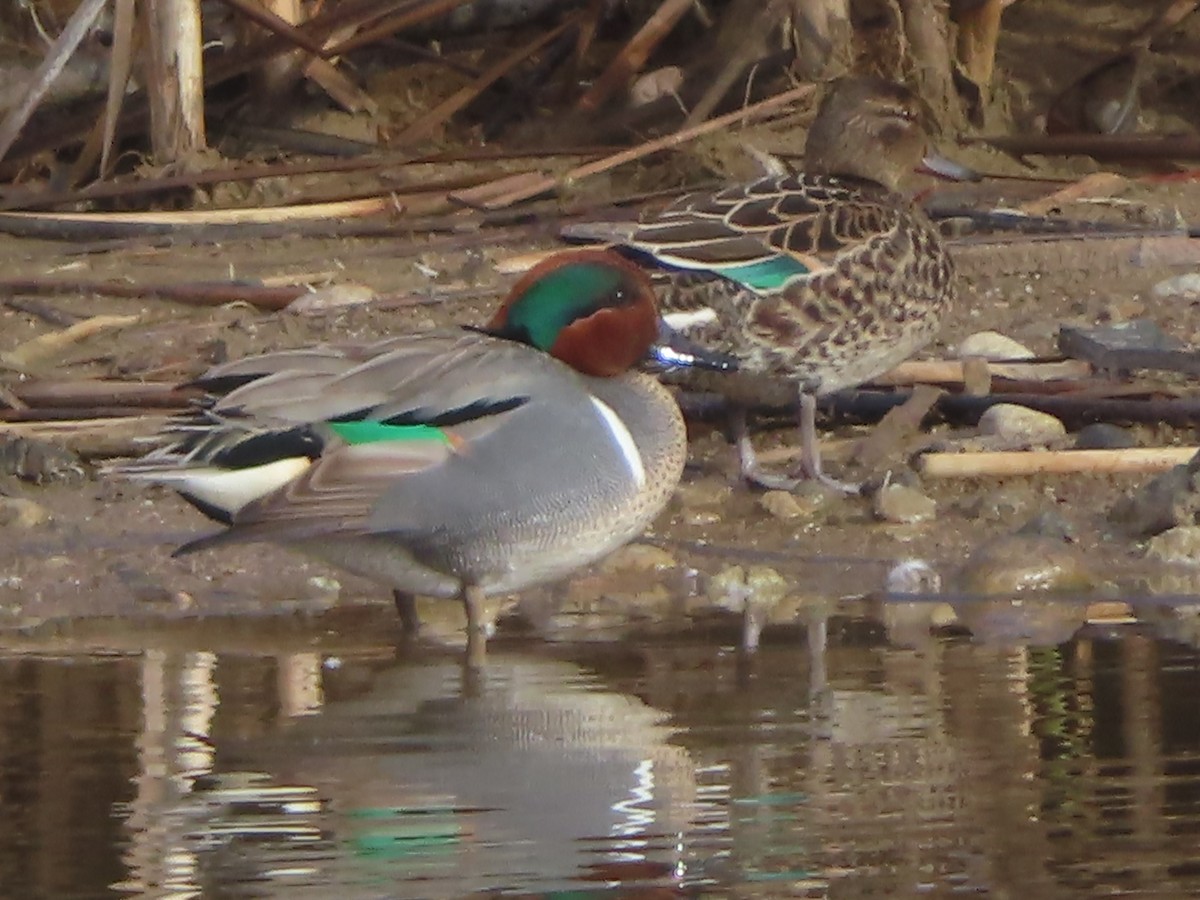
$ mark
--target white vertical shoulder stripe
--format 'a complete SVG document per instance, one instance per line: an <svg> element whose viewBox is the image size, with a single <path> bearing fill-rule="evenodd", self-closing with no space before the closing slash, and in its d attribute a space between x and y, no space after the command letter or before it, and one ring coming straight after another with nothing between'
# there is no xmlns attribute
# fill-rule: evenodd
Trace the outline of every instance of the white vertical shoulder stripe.
<svg viewBox="0 0 1200 900"><path fill-rule="evenodd" d="M645 485L646 475L640 453L631 433L614 411L606 404L593 395L591 401L605 422L616 446L619 448L636 485L639 489Z"/></svg>

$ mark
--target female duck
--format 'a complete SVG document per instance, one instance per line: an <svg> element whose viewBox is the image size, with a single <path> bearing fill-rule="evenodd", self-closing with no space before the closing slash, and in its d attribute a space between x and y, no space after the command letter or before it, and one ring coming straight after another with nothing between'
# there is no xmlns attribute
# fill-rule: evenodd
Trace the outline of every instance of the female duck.
<svg viewBox="0 0 1200 900"><path fill-rule="evenodd" d="M800 402L801 473L847 490L858 490L825 477L821 469L815 429L815 396L855 386L895 366L931 340L954 296L951 264L932 222L896 190L901 178L920 164L928 142L918 122L915 98L905 87L875 78L853 77L831 84L807 137L804 174L770 176L713 193L687 195L622 242L668 271L670 286L663 301L664 319L699 344L737 359L737 373L726 375L691 368L681 371L686 385L727 395L733 406L742 476L765 486L790 488L797 482L759 472L744 423L747 404Z"/></svg>
<svg viewBox="0 0 1200 900"><path fill-rule="evenodd" d="M469 657L479 659L483 646L482 599L557 579L600 558L636 536L665 505L680 477L686 452L683 420L670 394L651 377L630 370L651 349L659 324L648 279L638 268L610 252L582 249L547 259L516 284L486 328L449 330L410 335L351 350L323 348L266 354L213 368L196 382L219 397L175 429L175 442L119 469L122 475L169 485L228 530L181 547L180 553L236 541L273 541L393 587L402 614L411 611L411 593L461 599L467 614Z"/></svg>

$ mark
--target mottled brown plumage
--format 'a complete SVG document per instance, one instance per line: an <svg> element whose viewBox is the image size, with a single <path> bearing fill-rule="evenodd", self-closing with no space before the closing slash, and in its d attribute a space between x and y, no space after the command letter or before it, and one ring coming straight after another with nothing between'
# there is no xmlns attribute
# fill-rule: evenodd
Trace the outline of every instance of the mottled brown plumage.
<svg viewBox="0 0 1200 900"><path fill-rule="evenodd" d="M895 188L905 173L919 166L926 147L913 96L902 86L872 78L845 78L831 85L807 139L805 174L766 177L709 194L690 194L638 229L625 244L663 268L662 308L667 322L701 345L736 357L739 370L731 375L685 370L677 376L687 386L720 392L742 407L754 403L776 403L801 396L805 474L822 478L811 419L813 396L857 385L889 369L932 340L955 294L952 266L933 223ZM748 441L740 441L744 474L772 487L784 483L756 472Z"/></svg>

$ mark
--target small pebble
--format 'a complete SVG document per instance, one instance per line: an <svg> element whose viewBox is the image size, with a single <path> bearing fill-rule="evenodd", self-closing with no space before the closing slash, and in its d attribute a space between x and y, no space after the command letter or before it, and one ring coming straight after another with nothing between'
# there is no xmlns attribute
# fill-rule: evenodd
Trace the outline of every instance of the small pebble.
<svg viewBox="0 0 1200 900"><path fill-rule="evenodd" d="M1158 534L1149 541L1146 551L1146 557L1168 563L1183 564L1193 566L1200 566L1200 526L1178 526Z"/></svg>
<svg viewBox="0 0 1200 900"><path fill-rule="evenodd" d="M677 559L665 549L644 544L630 544L610 554L598 567L600 571L608 572L617 571L662 571L675 569L678 565Z"/></svg>
<svg viewBox="0 0 1200 900"><path fill-rule="evenodd" d="M936 502L918 489L904 485L892 483L884 486L873 497L873 511L876 517L883 521L899 523L914 523L932 520L936 517Z"/></svg>
<svg viewBox="0 0 1200 900"><path fill-rule="evenodd" d="M964 339L959 346L959 357L981 357L990 361L1024 360L1034 358L1035 354L1029 349L1015 340L995 331L986 331L973 334Z"/></svg>
<svg viewBox="0 0 1200 900"><path fill-rule="evenodd" d="M340 595L342 587L339 581L333 577L324 575L310 576L305 583L305 599L325 601L332 604L336 602Z"/></svg>
<svg viewBox="0 0 1200 900"><path fill-rule="evenodd" d="M779 490L773 490L765 492L758 500L759 505L768 513L777 519L788 520L801 517L805 514L806 510L791 492Z"/></svg>
<svg viewBox="0 0 1200 900"><path fill-rule="evenodd" d="M374 290L364 285L354 284L333 284L313 290L299 296L285 307L285 311L292 314L316 314L343 309L350 306L364 305L375 300L377 296Z"/></svg>
<svg viewBox="0 0 1200 900"><path fill-rule="evenodd" d="M51 521L52 517L49 511L41 505L35 502L24 498L0 496L0 527L11 527L19 529L30 529L38 527Z"/></svg>
<svg viewBox="0 0 1200 900"><path fill-rule="evenodd" d="M1137 442L1133 434L1127 429L1107 423L1094 423L1086 426L1077 433L1075 444L1076 449L1126 449L1136 446Z"/></svg>
<svg viewBox="0 0 1200 900"><path fill-rule="evenodd" d="M885 579L885 593L890 595L897 594L926 594L941 593L941 576L927 561L920 559L906 559L898 563L889 570Z"/></svg>
<svg viewBox="0 0 1200 900"><path fill-rule="evenodd" d="M1018 405L1001 403L992 406L980 417L979 428L982 434L997 437L1008 443L1030 446L1046 445L1065 436L1066 429L1062 422L1054 416Z"/></svg>
<svg viewBox="0 0 1200 900"><path fill-rule="evenodd" d="M23 481L37 484L80 481L86 474L77 455L61 445L47 441L20 437L0 436L0 475L13 475Z"/></svg>
<svg viewBox="0 0 1200 900"><path fill-rule="evenodd" d="M1159 282L1152 287L1152 293L1158 297L1177 297L1191 299L1200 299L1200 273L1188 273L1168 278Z"/></svg>

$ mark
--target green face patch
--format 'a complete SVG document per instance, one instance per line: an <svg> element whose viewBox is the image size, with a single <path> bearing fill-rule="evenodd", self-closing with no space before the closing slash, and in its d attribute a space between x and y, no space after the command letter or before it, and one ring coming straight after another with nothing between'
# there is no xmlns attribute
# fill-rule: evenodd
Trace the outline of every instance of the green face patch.
<svg viewBox="0 0 1200 900"><path fill-rule="evenodd" d="M563 329L607 304L621 287L621 273L611 267L592 263L579 262L569 264L549 273L528 288L508 309L504 332L527 335L527 343L548 353Z"/></svg>

